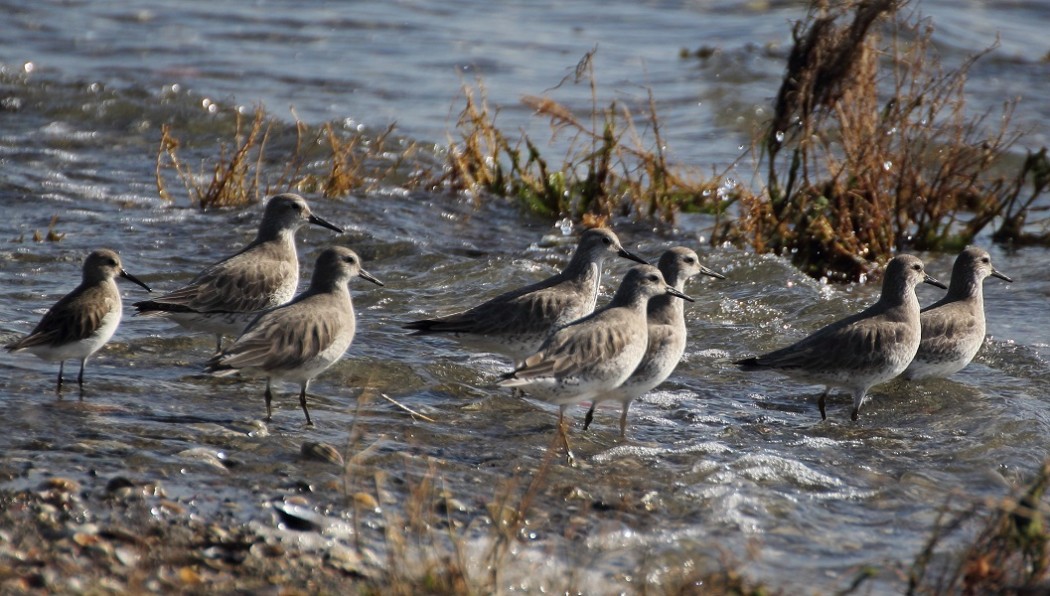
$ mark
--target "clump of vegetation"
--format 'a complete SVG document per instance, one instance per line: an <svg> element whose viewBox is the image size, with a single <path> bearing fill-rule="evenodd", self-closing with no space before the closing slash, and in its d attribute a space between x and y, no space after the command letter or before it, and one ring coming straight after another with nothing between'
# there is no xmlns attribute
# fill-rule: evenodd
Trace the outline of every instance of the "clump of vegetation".
<svg viewBox="0 0 1050 596"><path fill-rule="evenodd" d="M759 191L730 184L723 174L702 175L669 161L651 91L639 117L620 101L600 105L591 51L560 84L590 85L591 104L586 115L547 96L522 99L539 117L549 121L552 138L567 146L565 155L555 162L525 133L508 135L496 125L499 110L489 107L482 84L464 90L465 103L443 165L427 161L428 154L393 137L393 126L374 138L329 124L313 129L297 119L293 131L256 110L250 121L238 112L231 143L221 143L216 163L195 173L178 157L179 142L167 126L163 131L157 162L158 192L168 199L164 171L174 169L195 204L205 208L247 204L278 191L291 190L334 197L384 184L465 192L478 201L491 196L513 198L532 211L550 217L573 217L599 224L617 215L670 223L680 210L703 210L719 216L711 243L732 242L787 256L809 275L843 281L861 279L900 249L956 251L998 222L992 240L1011 244L1050 243L1050 233L1033 233L1029 218L1050 182L1050 161L1045 150L1030 153L1017 170L1008 173L1008 153L1023 135L1009 126L1015 103L1005 102L1000 114L967 114L964 89L970 67L992 49L978 53L953 70L942 67L932 49L932 25L921 17L900 15L908 0L849 1L833 8L815 0L807 18L794 26L794 41L771 119L754 148L759 168L764 170L764 186ZM266 150L275 140L291 146L274 156Z"/></svg>
<svg viewBox="0 0 1050 596"><path fill-rule="evenodd" d="M1050 478L1050 460L1046 460L1037 474L1028 484L1019 488L1014 496L998 502L978 502L954 511L950 503L946 504L940 513L937 523L924 549L916 558L909 573L908 594L992 594L1045 593L1050 587L1050 539L1044 519L1046 514L1045 491ZM946 540L957 534L966 532L978 525L975 537L967 540L961 553L938 559L937 555Z"/></svg>
<svg viewBox="0 0 1050 596"><path fill-rule="evenodd" d="M59 220L58 215L51 215L46 233L42 234L38 229L33 231L32 241L38 243L46 241L49 242L60 242L67 234L57 231L57 224ZM12 239L11 242L16 243L23 243L25 240L25 234L20 234L19 236Z"/></svg>
<svg viewBox="0 0 1050 596"><path fill-rule="evenodd" d="M367 192L394 175L406 159L414 155L417 148L414 143L405 143L393 136L394 125L375 137L363 133L343 131L329 122L319 127L310 127L297 118L292 129L272 118L261 108L255 108L250 121L239 111L235 112L232 143L220 141L219 154L211 166L202 166L198 174L179 157L180 143L169 125L164 125L157 155L155 176L159 197L172 201L165 179L165 171L173 169L189 195L191 203L203 209L246 205L257 202L266 196L285 191L320 194L327 197L341 197L358 190ZM268 149L275 137L281 142L292 145L279 156L271 155ZM266 173L270 169L279 173L274 176Z"/></svg>
<svg viewBox="0 0 1050 596"><path fill-rule="evenodd" d="M1021 134L1009 128L1014 104L1006 102L995 126L984 127L986 115L973 117L966 114L964 87L970 66L989 50L976 55L954 70L945 70L932 52L932 27L928 21L898 16L904 0L873 0L831 9L824 3L815 3L806 20L794 26L794 43L768 128L759 149L766 171L765 191L740 196L740 219L730 232L745 239L758 251L789 255L795 264L811 275L856 280L898 249L957 250L998 218L1020 229L1031 206L1046 187L1048 164L1045 151L1030 156L1017 175L1003 176L995 171ZM878 23L895 16L888 41L883 41ZM998 240L1014 240L1018 234L1003 228ZM1021 199L1023 188L1033 191Z"/></svg>
<svg viewBox="0 0 1050 596"><path fill-rule="evenodd" d="M586 547L587 554L555 552L564 547L536 540L538 535L561 536L578 545L582 537L574 527L560 527L565 519L542 509L567 497L550 480L559 476L562 453L560 436L554 432L544 453L537 462L522 463L506 478L466 494L453 494L443 478L445 462L406 451L392 460L381 455L386 438L370 438L367 404L378 396L390 401L417 420L434 421L374 391L366 390L358 397L357 409L342 457L330 459L343 465L341 488L354 527L353 540L361 561L372 562L359 568L353 591L365 594L500 594L526 580L531 586L521 589L573 593L595 589L579 573L576 557L595 557L594 547ZM649 557L640 552L634 562L625 562L625 575L640 579L636 593L688 594L702 587L706 594L765 595L765 587L746 577L728 554L716 561L704 558L699 562L690 554L676 553L671 558ZM526 553L544 548L544 557L555 557L564 564L538 567Z"/></svg>
<svg viewBox="0 0 1050 596"><path fill-rule="evenodd" d="M549 120L552 137L565 136L569 145L560 163L552 163L542 155L536 143L525 134L511 139L496 126L498 111L489 108L482 86L464 91L466 104L457 123L459 139L451 144L446 172L431 184L467 192L478 198L485 194L518 199L528 208L543 215L580 217L587 214L604 220L613 215L629 215L671 223L679 210L720 210L720 196L715 192L720 180L688 173L684 168L670 164L667 158L651 91L644 116L637 119L627 106L615 100L604 108L599 105L592 50L582 58L571 75L558 84L590 84L591 106L589 117L579 118L573 110L549 97L527 96L522 101L540 117Z"/></svg>

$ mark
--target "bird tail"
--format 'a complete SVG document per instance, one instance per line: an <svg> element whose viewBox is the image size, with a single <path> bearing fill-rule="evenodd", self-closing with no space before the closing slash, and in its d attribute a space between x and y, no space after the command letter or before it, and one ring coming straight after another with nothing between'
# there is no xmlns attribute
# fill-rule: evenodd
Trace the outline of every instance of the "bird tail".
<svg viewBox="0 0 1050 596"><path fill-rule="evenodd" d="M411 335L425 335L432 333L431 329L435 321L427 319L428 320L421 320L413 321L403 324L401 328L414 331Z"/></svg>
<svg viewBox="0 0 1050 596"><path fill-rule="evenodd" d="M402 328L413 331L412 336L428 335L440 333L451 333L467 331L462 325L455 322L440 320L442 319L423 319L402 324Z"/></svg>
<svg viewBox="0 0 1050 596"><path fill-rule="evenodd" d="M136 316L160 316L169 313L194 313L198 311L184 305L161 302L154 300L135 302L131 305L137 310Z"/></svg>
<svg viewBox="0 0 1050 596"><path fill-rule="evenodd" d="M237 369L224 363L226 355L225 353L221 353L214 356L206 362L204 372L212 374L216 376L228 376L237 372Z"/></svg>
<svg viewBox="0 0 1050 596"><path fill-rule="evenodd" d="M739 367L743 371L750 371L761 370L765 368L760 362L757 357L751 357L734 362L735 365Z"/></svg>
<svg viewBox="0 0 1050 596"><path fill-rule="evenodd" d="M515 370L513 371L507 372L500 375L500 380L495 384L502 387L517 387L525 383L515 375L519 371Z"/></svg>

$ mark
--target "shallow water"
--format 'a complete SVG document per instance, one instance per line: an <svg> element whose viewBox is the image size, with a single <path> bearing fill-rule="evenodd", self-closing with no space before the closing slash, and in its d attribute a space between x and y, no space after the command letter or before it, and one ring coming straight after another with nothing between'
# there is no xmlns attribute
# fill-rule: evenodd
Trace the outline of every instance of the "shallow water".
<svg viewBox="0 0 1050 596"><path fill-rule="evenodd" d="M798 2L514 3L493 12L485 2L183 4L3 3L9 34L2 50L0 168L0 342L28 332L50 304L77 284L82 256L99 245L120 249L127 269L161 292L251 239L259 209L204 213L158 200L152 173L160 123L179 117L192 124L197 144L211 147L209 102L265 105L276 114L290 104L306 122L345 121L380 129L393 120L408 138L442 144L455 119L459 86L481 75L505 126L533 126L516 98L549 89L597 44L597 76L607 97L645 103L644 85L653 88L674 157L687 163L728 165L774 95ZM993 262L1016 282L986 281L989 340L974 364L947 381L877 387L858 424L848 422L848 397L832 398L827 422L820 422L814 401L819 391L771 374L743 374L730 365L734 359L780 346L873 301L877 286L829 286L803 276L782 259L703 245L712 221L685 215L673 231L619 221L616 231L632 250L653 260L668 245L688 244L728 280L697 279L687 289L699 302L687 306L690 346L673 378L632 407L627 444L617 441L617 410L599 409L592 431L571 433L584 470L555 466L533 512L534 541L520 547L521 570L543 565L547 573L508 578L508 586L527 591L578 566L577 584L630 586L642 553L666 565L727 551L746 561L746 573L792 591L829 591L846 586L863 564L884 567L870 590L899 592L895 569L910 562L927 537L938 506L951 494L993 498L1037 468L1047 453L1048 250L992 248ZM314 382L309 403L318 427L305 429L292 385L279 388L273 423L264 424L261 382L210 378L200 371L214 344L161 321L126 318L111 344L90 362L83 402L69 389L59 401L51 391L57 367L26 355L0 354L0 410L7 426L0 443L8 486L32 485L47 475L72 476L93 487L115 476L155 481L202 513L269 522L274 499L304 492L335 519L346 510L340 469L300 458L302 443L321 440L353 453L367 446L360 465L388 473L393 509L430 465L474 519L511 478L526 479L541 465L557 412L491 387L507 364L494 356L468 354L449 342L405 337L398 324L425 314L442 313L558 270L572 248L557 229L496 200L478 209L460 198L389 190L334 202L310 197L318 214L348 229L342 236L315 227L298 235L304 278L321 248L332 241L353 247L387 287L352 284L360 331L346 358ZM1005 99L1023 93L1016 121L1034 127L1028 146L1046 144L1047 91L1042 3L926 3L949 61L1001 39L1002 49L976 68L970 87L974 110L994 109ZM678 59L679 47L717 46L722 51L704 62ZM930 272L948 279L952 256L926 255ZM58 214L59 243L31 241ZM603 300L628 264L609 263ZM569 88L556 97L585 106L589 90ZM416 419L378 394L384 394L434 420ZM141 288L123 284L126 304L143 297ZM920 302L937 300L938 290L923 287ZM375 485L356 477L356 491Z"/></svg>

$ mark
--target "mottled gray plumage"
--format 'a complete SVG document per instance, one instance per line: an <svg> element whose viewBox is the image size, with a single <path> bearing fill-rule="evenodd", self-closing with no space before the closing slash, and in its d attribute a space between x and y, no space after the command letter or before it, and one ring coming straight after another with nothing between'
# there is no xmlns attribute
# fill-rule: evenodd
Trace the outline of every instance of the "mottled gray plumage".
<svg viewBox="0 0 1050 596"><path fill-rule="evenodd" d="M307 202L298 195L287 193L274 196L267 203L256 238L239 252L204 269L187 285L164 296L134 304L140 316L166 316L187 329L212 333L217 337L217 352L221 350L223 335L237 335L261 312L288 302L295 294L299 281L299 267L294 235L302 225L314 224L342 233L342 229L313 214Z"/></svg>
<svg viewBox="0 0 1050 596"><path fill-rule="evenodd" d="M78 383L82 388L84 371L87 359L111 338L119 324L122 313L122 304L119 289L115 282L115 277L123 277L150 291L149 287L123 269L119 255L114 250L100 249L91 253L84 261L81 284L51 307L31 333L19 340L6 345L5 349L13 352L26 350L45 360L61 361L56 390L60 390L63 380L64 360L77 357L80 361Z"/></svg>
<svg viewBox="0 0 1050 596"><path fill-rule="evenodd" d="M500 386L520 388L534 397L560 406L559 428L569 450L563 424L565 410L570 405L594 399L622 384L638 366L645 354L648 341L646 307L651 298L665 294L692 301L689 297L667 284L658 268L642 264L629 270L609 304L588 316L556 329L536 352L526 358L523 363L499 382Z"/></svg>
<svg viewBox="0 0 1050 596"><path fill-rule="evenodd" d="M915 357L902 376L910 380L947 376L964 368L974 357L984 342L986 330L983 299L983 281L990 275L1011 283L1010 278L996 270L991 263L990 255L983 249L971 246L967 248L956 258L947 294L939 301L923 309L920 315L922 335L920 344Z"/></svg>
<svg viewBox="0 0 1050 596"><path fill-rule="evenodd" d="M609 401L621 403L620 436L625 437L627 415L631 402L659 385L670 376L684 353L687 334L684 313L684 302L669 295L659 295L650 300L647 307L648 345L643 359L628 379L618 387L595 398L585 418L584 429L589 428L596 406L600 403ZM726 277L700 264L697 254L687 247L674 247L661 254L658 266L667 284L681 292L689 279L700 274L722 279Z"/></svg>
<svg viewBox="0 0 1050 596"><path fill-rule="evenodd" d="M911 255L899 255L890 261L886 269L880 298L876 303L860 313L833 323L792 345L756 358L750 358L736 362L743 370L773 369L806 382L827 385L818 402L822 418L826 418L825 400L832 387L841 387L851 391L853 400L851 419L856 420L870 387L891 379L905 370L917 351L920 339L919 305L914 289L922 281L945 289L943 284L926 274L921 260Z"/></svg>
<svg viewBox="0 0 1050 596"><path fill-rule="evenodd" d="M348 286L350 279L356 275L379 285L383 284L361 268L360 258L350 249L343 247L331 247L322 252L318 259L309 288L289 303L265 312L257 317L237 340L224 351L210 359L205 370L220 376L240 371L251 376L265 376L267 380L265 395L268 422L271 416L271 379L288 380L301 384L300 403L308 424L312 424L306 403L306 392L310 381L337 361L351 345L356 329L356 321Z"/></svg>
<svg viewBox="0 0 1050 596"><path fill-rule="evenodd" d="M444 334L457 339L478 350L503 354L512 357L517 364L526 356L536 351L553 329L593 313L602 273L602 265L607 257L616 255L642 263L646 262L624 249L612 230L596 228L584 232L570 261L563 271L545 280L502 294L468 310L438 318L421 320L408 323L403 327L416 331L412 335Z"/></svg>

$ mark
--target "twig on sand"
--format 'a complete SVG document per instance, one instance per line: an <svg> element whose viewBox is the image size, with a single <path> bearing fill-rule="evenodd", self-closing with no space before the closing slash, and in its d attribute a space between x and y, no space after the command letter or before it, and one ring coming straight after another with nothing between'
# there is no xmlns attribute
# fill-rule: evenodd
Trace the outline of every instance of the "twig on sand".
<svg viewBox="0 0 1050 596"><path fill-rule="evenodd" d="M404 410L414 417L417 417L432 423L436 422L435 420L409 408L383 393L379 393L380 397L388 401L398 407Z"/></svg>

